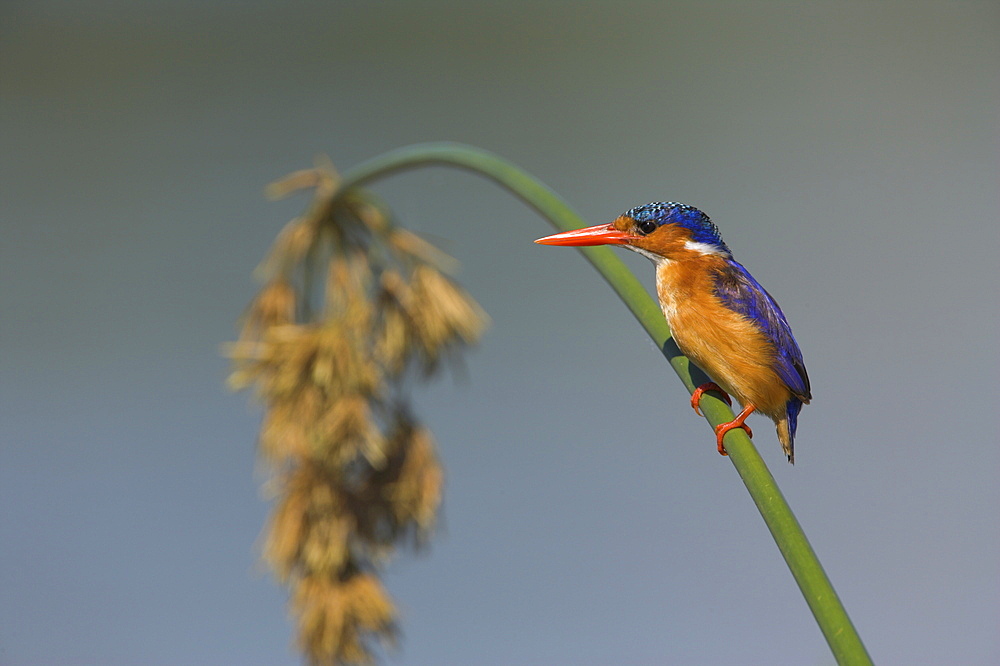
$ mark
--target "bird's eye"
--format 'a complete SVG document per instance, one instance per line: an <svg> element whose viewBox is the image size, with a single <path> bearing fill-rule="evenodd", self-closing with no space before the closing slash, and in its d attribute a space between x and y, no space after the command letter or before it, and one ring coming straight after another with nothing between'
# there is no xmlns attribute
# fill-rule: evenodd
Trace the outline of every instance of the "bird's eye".
<svg viewBox="0 0 1000 666"><path fill-rule="evenodd" d="M647 235L653 232L657 228L657 224L651 220L648 219L637 222L637 228L643 235Z"/></svg>

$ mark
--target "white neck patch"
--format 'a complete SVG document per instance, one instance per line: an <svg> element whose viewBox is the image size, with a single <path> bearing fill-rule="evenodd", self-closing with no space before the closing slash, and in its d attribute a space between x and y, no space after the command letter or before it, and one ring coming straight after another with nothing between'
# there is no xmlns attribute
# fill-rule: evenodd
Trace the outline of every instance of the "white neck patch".
<svg viewBox="0 0 1000 666"><path fill-rule="evenodd" d="M686 241L684 246L685 248L699 253L703 255L714 255L727 257L728 253L717 247L709 244L690 240Z"/></svg>

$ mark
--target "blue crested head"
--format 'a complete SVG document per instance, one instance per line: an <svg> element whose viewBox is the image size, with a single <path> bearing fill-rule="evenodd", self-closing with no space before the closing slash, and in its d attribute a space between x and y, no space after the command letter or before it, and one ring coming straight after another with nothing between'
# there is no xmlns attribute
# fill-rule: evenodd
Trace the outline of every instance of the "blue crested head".
<svg viewBox="0 0 1000 666"><path fill-rule="evenodd" d="M640 229L644 223L653 222L657 227L670 224L687 229L691 235L691 241L711 246L731 255L731 252L723 240L717 227L705 213L695 207L676 202L655 202L628 210L624 215L634 220Z"/></svg>

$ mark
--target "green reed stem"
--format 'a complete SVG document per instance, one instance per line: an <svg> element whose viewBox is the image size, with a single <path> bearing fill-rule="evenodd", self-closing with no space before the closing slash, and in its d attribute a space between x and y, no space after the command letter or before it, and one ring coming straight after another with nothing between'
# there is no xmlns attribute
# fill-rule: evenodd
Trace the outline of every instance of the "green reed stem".
<svg viewBox="0 0 1000 666"><path fill-rule="evenodd" d="M742 429L733 429L724 440L730 458L762 516L829 645L838 664L854 666L873 663L823 568L772 475L750 439ZM561 198L532 176L509 162L484 150L456 143L441 142L414 145L391 151L366 162L345 174L339 189L340 194L396 172L432 165L460 167L491 179L522 200L561 231L588 226ZM608 246L577 248L612 287L660 349L689 392L707 379L678 350L659 308L636 277ZM723 401L708 393L700 405L707 420L713 426L732 420L735 415Z"/></svg>

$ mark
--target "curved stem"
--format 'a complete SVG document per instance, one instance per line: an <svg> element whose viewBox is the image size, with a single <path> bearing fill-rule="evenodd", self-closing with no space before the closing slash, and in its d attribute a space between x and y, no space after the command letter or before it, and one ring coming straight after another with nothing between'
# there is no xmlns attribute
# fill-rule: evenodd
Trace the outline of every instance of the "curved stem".
<svg viewBox="0 0 1000 666"><path fill-rule="evenodd" d="M561 197L525 171L487 151L457 143L437 142L412 145L391 151L366 162L344 174L339 190L340 193L396 172L432 165L459 167L489 178L523 201L560 230L571 230L584 225L583 221ZM590 247L579 249L623 300L659 347L670 338L669 328L660 313L658 305L649 298L641 284L623 262L607 247Z"/></svg>
<svg viewBox="0 0 1000 666"><path fill-rule="evenodd" d="M730 459L751 495L839 664L860 665L872 663L862 642L798 522L759 453L741 428L726 434L725 443ZM444 142L412 145L383 154L345 173L337 195L396 172L432 165L459 167L490 178L526 203L560 230L571 230L587 225L559 196L526 172L492 153L462 144ZM672 339L669 328L658 307L635 276L608 246L578 248L615 291L661 350L690 393L708 379L682 355ZM713 426L732 420L735 416L723 401L706 394L700 404L707 421Z"/></svg>

